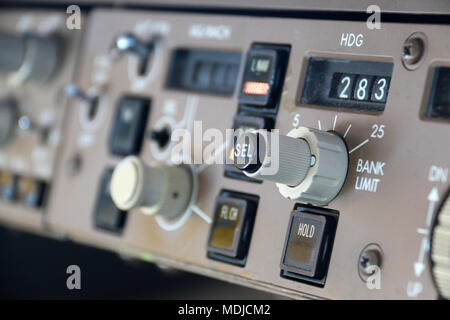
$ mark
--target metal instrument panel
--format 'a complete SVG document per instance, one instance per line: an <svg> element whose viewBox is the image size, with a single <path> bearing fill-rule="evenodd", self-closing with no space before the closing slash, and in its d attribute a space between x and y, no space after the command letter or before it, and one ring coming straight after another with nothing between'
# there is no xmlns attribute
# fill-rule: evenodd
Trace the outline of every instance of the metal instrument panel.
<svg viewBox="0 0 450 320"><path fill-rule="evenodd" d="M85 34L78 65L76 82L80 87L100 92L99 110L93 120L87 120L85 107L80 102L70 102L68 109L68 121L45 218L49 227L81 242L139 256L145 259L297 298L305 297L334 299L437 298L427 265L423 272L415 273L414 262L426 263L425 245L429 229L427 225L428 195L434 186L442 196L449 183L429 180L431 166L448 169L450 156L448 145L449 123L426 120L421 116L429 94L433 65L450 66L449 26L393 23L382 23L382 30L369 30L364 22L326 21L223 16L99 9L91 12L82 30ZM93 215L101 174L105 168L113 168L121 159L110 154L107 145L115 106L120 97L131 94L150 98L152 102L146 131L165 123L174 123L191 130L194 120L202 121L203 130L216 127L222 131L230 127L238 108L237 93L242 76L245 54L254 42L292 45L276 125L282 135L297 125L333 130L346 135L346 142L351 153L348 176L342 191L328 207L339 211L339 221L326 284L321 288L281 278L279 266L289 218L295 202L282 197L273 183L256 184L224 177L224 167L220 165L198 166L198 198L184 220L175 225L135 210L129 213L123 234L118 236L94 228ZM382 114L355 113L302 105L298 102L305 75L308 57L324 57L393 62L394 66L386 108ZM243 268L208 259L206 255L206 246L210 225L197 214L198 209L212 218L216 198L222 189L253 194L260 197L247 263ZM168 90L165 85L172 50L180 47L242 51L243 57L236 90L232 98L172 90ZM161 36L161 45L157 48L148 75L138 77L135 60L126 56L118 60L112 59L110 51L114 39L120 34L129 31L143 37ZM384 255L380 290L369 290L358 274L358 260L361 250L369 243L381 245ZM406 70L401 61L403 43L413 32L422 32L426 37L426 52L422 62L414 71ZM157 150L147 138L140 156L147 164L168 160L168 154ZM357 172L359 159L384 163L382 173ZM340 46L343 33L363 34L363 43L359 46ZM205 33L195 37L191 31L194 25L209 26L223 31L212 36ZM358 181L364 177L378 179L376 190L358 190ZM68 165L76 154L82 159L80 171L70 173ZM385 128L382 135L374 125Z"/></svg>

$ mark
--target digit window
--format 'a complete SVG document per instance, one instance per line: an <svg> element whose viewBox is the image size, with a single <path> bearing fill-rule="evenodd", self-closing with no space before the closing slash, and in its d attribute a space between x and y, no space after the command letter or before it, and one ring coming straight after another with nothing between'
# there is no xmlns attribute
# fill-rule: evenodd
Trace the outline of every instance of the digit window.
<svg viewBox="0 0 450 320"><path fill-rule="evenodd" d="M365 111L375 113L379 113L384 111L388 96L393 67L393 63L383 62L350 60L338 59L310 58L308 63L306 76L302 93L300 99L301 104L326 107L348 109L358 111Z"/></svg>

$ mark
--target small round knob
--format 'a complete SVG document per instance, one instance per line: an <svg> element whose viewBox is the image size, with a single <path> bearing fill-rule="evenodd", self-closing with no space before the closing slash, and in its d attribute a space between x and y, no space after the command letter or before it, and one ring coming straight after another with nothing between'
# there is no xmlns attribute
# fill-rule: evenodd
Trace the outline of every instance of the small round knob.
<svg viewBox="0 0 450 320"><path fill-rule="evenodd" d="M158 214L170 219L175 218L184 212L189 204L191 198L193 178L191 172L188 168L181 166L170 166L162 164L157 166L150 166L146 165L138 158L133 155L122 160L116 167L112 175L110 188L111 196L116 206L122 210L129 210L138 207L146 214Z"/></svg>
<svg viewBox="0 0 450 320"><path fill-rule="evenodd" d="M443 202L434 222L431 245L431 249L432 273L439 291L441 295L447 299L450 299L450 192L449 192Z"/></svg>
<svg viewBox="0 0 450 320"><path fill-rule="evenodd" d="M246 132L237 137L235 145L234 158L235 166L241 170L249 177L275 182L281 194L287 198L318 205L326 205L335 198L344 184L348 168L348 153L344 141L336 134L310 128L302 127L292 130L285 136L261 130Z"/></svg>

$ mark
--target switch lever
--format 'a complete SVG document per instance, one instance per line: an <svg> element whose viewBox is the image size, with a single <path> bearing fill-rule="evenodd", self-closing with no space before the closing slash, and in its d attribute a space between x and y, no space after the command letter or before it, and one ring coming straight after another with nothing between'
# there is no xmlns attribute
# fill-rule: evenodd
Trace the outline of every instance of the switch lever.
<svg viewBox="0 0 450 320"><path fill-rule="evenodd" d="M113 52L119 57L124 53L130 53L135 55L139 58L140 62L139 70L139 74L145 74L147 67L148 61L154 49L155 45L154 41L150 41L149 43L145 43L132 34L130 33L126 33L119 36L115 40L113 47Z"/></svg>
<svg viewBox="0 0 450 320"><path fill-rule="evenodd" d="M94 118L97 110L98 103L99 97L97 96L93 96L89 95L86 93L76 85L74 84L69 84L67 85L66 85L64 90L67 97L71 98L75 98L82 101L83 102L87 105L89 112L88 110L89 119L90 119Z"/></svg>

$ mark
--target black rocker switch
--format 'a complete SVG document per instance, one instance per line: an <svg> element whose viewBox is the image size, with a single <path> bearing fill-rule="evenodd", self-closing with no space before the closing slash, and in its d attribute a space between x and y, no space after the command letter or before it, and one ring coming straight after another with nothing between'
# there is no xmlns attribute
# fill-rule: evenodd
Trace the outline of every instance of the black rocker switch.
<svg viewBox="0 0 450 320"><path fill-rule="evenodd" d="M148 99L137 97L124 97L119 100L114 119L112 130L110 135L109 146L112 154L124 156L133 154L137 154L140 152L150 106L150 100Z"/></svg>

